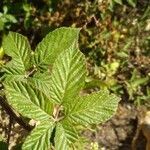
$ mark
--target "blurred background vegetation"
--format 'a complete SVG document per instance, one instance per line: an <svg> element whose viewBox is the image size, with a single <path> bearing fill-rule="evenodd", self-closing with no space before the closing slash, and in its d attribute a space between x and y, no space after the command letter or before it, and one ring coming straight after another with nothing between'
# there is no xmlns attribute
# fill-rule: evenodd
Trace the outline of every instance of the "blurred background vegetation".
<svg viewBox="0 0 150 150"><path fill-rule="evenodd" d="M80 35L80 39L79 43L81 51L86 55L88 72L86 83L86 88L96 87L99 88L106 88L120 96L124 102L134 103L136 105L145 105L149 106L150 98L150 0L2 0L0 3L0 44L2 41L2 37L10 31L18 32L28 37L33 49L34 49L37 43L50 31L56 28L63 26L79 27L82 28ZM1 64L3 61L1 56L1 58Z"/></svg>

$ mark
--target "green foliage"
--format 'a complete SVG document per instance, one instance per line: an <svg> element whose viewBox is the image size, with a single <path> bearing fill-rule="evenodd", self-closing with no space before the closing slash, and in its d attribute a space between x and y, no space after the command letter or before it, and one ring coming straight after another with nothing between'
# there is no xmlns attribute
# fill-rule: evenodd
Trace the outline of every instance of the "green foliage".
<svg viewBox="0 0 150 150"><path fill-rule="evenodd" d="M30 150L32 148L34 150L46 150L50 148L50 142L51 134L53 130L55 125L54 121L46 120L45 122L43 119L41 123L34 128L29 136L28 136L23 144L22 149L25 150Z"/></svg>
<svg viewBox="0 0 150 150"><path fill-rule="evenodd" d="M93 13L94 19L92 18L87 26L81 36L81 48L86 54L89 59L89 69L87 82L86 84L87 88L96 86L101 88L108 89L114 92L118 95L123 97L126 102L130 101L135 104L142 105L149 103L149 96L148 92L150 88L149 84L150 80L150 71L149 67L150 61L150 55L149 51L150 43L149 37L150 25L149 18L150 20L150 8L149 3L142 1L117 1L113 0L111 1L99 1L99 5L90 5L86 6L89 10L85 10L87 14L88 12ZM140 80L144 81L140 84L138 84L133 89L131 85L131 80L133 72L137 75L134 80ZM90 12L91 9L95 10L93 12ZM100 16L97 15L100 14Z"/></svg>
<svg viewBox="0 0 150 150"><path fill-rule="evenodd" d="M110 96L108 92L108 91L103 90L102 92L95 93L85 96L77 98L73 104L72 102L72 107L68 108L70 109L68 116L68 117L70 120L83 125L96 124L104 122L108 119L109 119L110 115L109 114L113 113L113 110L117 107L116 103L117 105L116 101L112 100L117 98L113 95Z"/></svg>
<svg viewBox="0 0 150 150"><path fill-rule="evenodd" d="M137 0L127 0L128 3L133 7L135 7L137 2Z"/></svg>
<svg viewBox="0 0 150 150"><path fill-rule="evenodd" d="M10 29L11 25L12 24L13 24L17 23L17 21L15 17L16 16L12 16L14 15L8 13L8 7L7 6L3 6L3 12L0 12L0 31L4 30L6 27L6 29Z"/></svg>
<svg viewBox="0 0 150 150"><path fill-rule="evenodd" d="M84 84L86 69L85 65L85 61L83 55L78 49L74 47L74 42L73 44L70 48L65 50L59 55L54 64L51 76L50 85L51 83L50 94L52 99L57 103L67 105L69 100L72 99L72 101L73 101L75 97L76 97L83 86Z"/></svg>
<svg viewBox="0 0 150 150"><path fill-rule="evenodd" d="M131 100L137 101L138 90L133 90L132 95L129 93L128 86L133 71L137 69L138 78L145 78L149 73L150 39L149 35L150 27L150 6L148 1L136 0L97 0L93 1L87 0L79 1L63 0L65 1L55 0L39 0L38 3L34 0L28 1L27 0L15 1L3 0L0 4L0 31L1 37L6 34L8 30L17 31L27 35L31 44L31 47L35 48L35 46L41 39L44 36L50 31L58 27L64 26L83 27L80 36L80 48L86 55L89 60L90 66L89 70L93 70L93 72L89 72L89 77L100 81L96 82L96 86L99 83L120 96L126 97L126 101ZM147 92L147 87L149 90L149 81L137 86L142 89L140 95L145 97ZM40 55L42 57L38 59L39 54L33 54L36 56L31 58L33 62L34 60L37 67L42 62L44 56ZM9 73L16 72L16 76L12 76L19 79L23 77L19 72L15 71L15 66L12 70L8 70ZM44 60L46 64L40 65L40 71L45 71L48 61ZM110 66L114 63L118 63L116 70L112 70ZM37 48L36 53L40 53L39 49L44 46L40 45ZM0 67L6 62L0 60ZM34 76L42 76L40 74ZM49 57L48 54L43 54ZM47 59L50 61L54 59ZM68 39L72 40L69 36ZM45 43L48 41L45 39ZM1 40L0 45L1 47Z"/></svg>
<svg viewBox="0 0 150 150"><path fill-rule="evenodd" d="M0 149L3 150L8 150L8 144L2 141L0 141Z"/></svg>
<svg viewBox="0 0 150 150"><path fill-rule="evenodd" d="M43 39L41 43L39 43L35 51L34 56L34 60L33 60L36 67L38 68L38 67L42 68L46 67L51 64L51 66L54 62L54 61L59 53L73 45L74 45L73 48L77 47L77 38L79 33L79 29L71 29L69 30L65 28L60 28L62 29L56 30L50 34L49 34ZM47 49L50 49L48 52ZM42 52L41 50L42 48Z"/></svg>
<svg viewBox="0 0 150 150"><path fill-rule="evenodd" d="M109 10L114 11L115 7L116 3L117 4L124 6L126 5L124 4L123 0L112 0L107 2L110 4L108 6ZM127 5L129 5L133 7L136 7L137 1L138 0L126 0Z"/></svg>
<svg viewBox="0 0 150 150"><path fill-rule="evenodd" d="M0 149L3 150L8 150L8 145L5 141L4 143L4 140L1 136L0 134Z"/></svg>
<svg viewBox="0 0 150 150"><path fill-rule="evenodd" d="M35 50L35 52L31 51L30 45L25 37L17 33L11 32L3 39L3 46L5 53L12 58L3 69L4 74L3 83L7 100L10 105L19 113L24 117L34 120L35 126L23 144L22 149L27 150L31 149L36 150L46 150L53 147L57 150L62 150L75 149L76 145L75 144L79 139L78 133L79 133L78 125L87 126L94 124L102 123L110 118L116 111L119 100L115 95L111 94L106 90L102 90L98 92L83 96L79 93L84 87L86 74L85 59L83 55L79 50L78 43L77 44L78 39L79 29L73 28L67 28L63 27L51 32L40 42ZM113 64L111 69L116 70L116 64Z"/></svg>
<svg viewBox="0 0 150 150"><path fill-rule="evenodd" d="M31 53L31 49L29 43L25 37L21 35L20 35L17 33L10 32L10 33L5 39L4 37L3 43L3 47L5 51L5 55L6 54L10 56L16 59L14 59L10 62L6 68L8 69L8 72L15 70L17 68L16 76L17 75L22 75L22 77L25 73L27 69L28 70L31 66L30 61L31 54L29 53ZM14 73L13 74L14 76Z"/></svg>

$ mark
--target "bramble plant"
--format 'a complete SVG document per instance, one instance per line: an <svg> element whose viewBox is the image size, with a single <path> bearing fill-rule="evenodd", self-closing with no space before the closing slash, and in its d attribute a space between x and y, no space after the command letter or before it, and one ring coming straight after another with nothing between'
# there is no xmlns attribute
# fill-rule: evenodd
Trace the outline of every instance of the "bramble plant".
<svg viewBox="0 0 150 150"><path fill-rule="evenodd" d="M34 51L31 50L28 40L23 36L17 33L11 32L4 38L2 45L5 53L12 58L3 68L4 73L3 82L6 98L9 105L24 117L31 119L35 121L35 126L25 141L22 146L22 150L45 150L52 149L61 150L76 149L77 144L74 144L80 140L78 133L79 131L79 125L84 127L89 125L102 123L109 119L116 111L119 100L115 95L111 94L104 90L99 92L95 92L91 94L83 96L79 92L84 89L84 85L86 73L86 68L84 55L80 51L78 45L78 37L80 29L63 27L58 29L57 29L47 35L38 45Z"/></svg>

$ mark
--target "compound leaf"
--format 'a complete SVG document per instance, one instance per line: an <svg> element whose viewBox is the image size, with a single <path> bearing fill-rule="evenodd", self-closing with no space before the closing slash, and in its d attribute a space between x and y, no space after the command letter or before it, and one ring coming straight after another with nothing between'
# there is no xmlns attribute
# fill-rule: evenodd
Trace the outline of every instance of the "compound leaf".
<svg viewBox="0 0 150 150"><path fill-rule="evenodd" d="M79 29L62 27L48 34L41 43L39 43L34 53L32 58L30 58L31 54L31 49L26 38L17 33L10 32L3 42L3 46L6 54L12 57L12 60L8 63L4 69L5 73L4 87L8 103L17 111L24 116L33 119L39 123L32 131L25 141L22 148L24 150L46 150L50 148L51 141L54 145L56 150L68 150L75 147L74 143L78 140L78 135L73 125L78 124L84 125L95 124L103 122L110 118L115 113L119 99L111 93L111 95L106 91L102 91L85 96L79 96L80 91L84 85L86 73L86 68L83 54L79 51L77 42L78 40ZM47 72L50 65L52 68L52 73ZM59 104L58 108L51 102ZM116 0L119 4L121 1ZM52 119L52 112L54 117Z"/></svg>
<svg viewBox="0 0 150 150"><path fill-rule="evenodd" d="M65 103L67 104L69 98L69 101L75 99L75 97L79 95L79 91L80 91L84 83L86 70L85 65L83 54L77 49L74 48L74 46L72 46L68 49L67 49L59 55L54 64L52 69L51 80L51 85L50 94L53 101L59 103Z"/></svg>
<svg viewBox="0 0 150 150"><path fill-rule="evenodd" d="M70 121L84 125L95 124L104 122L110 118L115 112L118 104L119 99L114 95L113 94L109 95L108 91L101 91L97 93L93 93L89 95L85 96L84 96L77 98L76 102L72 105L72 110L70 111L68 116Z"/></svg>
<svg viewBox="0 0 150 150"><path fill-rule="evenodd" d="M17 81L15 83L15 81L13 82L5 82L4 86L5 88L6 93L6 97L10 105L20 113L24 116L40 121L42 121L51 117L52 116L48 115L52 113L52 105L47 97L39 90L30 86L26 83L21 82Z"/></svg>
<svg viewBox="0 0 150 150"><path fill-rule="evenodd" d="M35 64L37 68L43 69L47 69L48 64L49 65L52 65L57 56L64 50L68 48L74 43L77 43L73 46L77 47L78 35L80 30L75 28L69 28L63 27L58 29L57 29L52 32L49 33L38 45L35 51L34 58L33 57L34 64Z"/></svg>
<svg viewBox="0 0 150 150"><path fill-rule="evenodd" d="M62 122L57 124L56 128L55 141L55 149L58 150L69 150L69 149L72 145L74 142L78 140L78 133L77 135L76 131L73 126L69 123L65 121Z"/></svg>
<svg viewBox="0 0 150 150"><path fill-rule="evenodd" d="M22 147L23 150L48 150L50 147L50 140L51 134L55 125L56 124L52 121L43 121L41 124L37 125L38 126L34 128L31 133L26 139Z"/></svg>

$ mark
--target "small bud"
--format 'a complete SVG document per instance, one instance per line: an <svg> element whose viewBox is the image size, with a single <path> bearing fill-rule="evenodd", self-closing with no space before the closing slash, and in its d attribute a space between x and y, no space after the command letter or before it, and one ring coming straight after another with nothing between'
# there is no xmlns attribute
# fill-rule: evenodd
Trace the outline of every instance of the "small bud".
<svg viewBox="0 0 150 150"><path fill-rule="evenodd" d="M1 61L4 55L4 51L2 47L0 49L0 59Z"/></svg>

